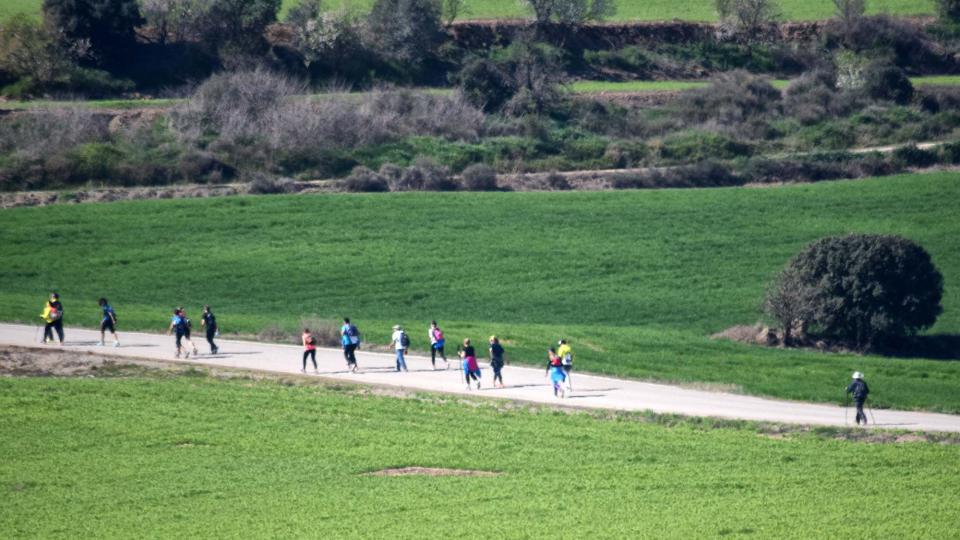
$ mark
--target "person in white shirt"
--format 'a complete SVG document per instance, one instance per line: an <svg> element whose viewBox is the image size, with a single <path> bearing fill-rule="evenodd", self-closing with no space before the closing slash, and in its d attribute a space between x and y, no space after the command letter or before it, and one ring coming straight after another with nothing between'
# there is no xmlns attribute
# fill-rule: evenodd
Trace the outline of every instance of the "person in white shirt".
<svg viewBox="0 0 960 540"><path fill-rule="evenodd" d="M404 371L404 372L408 371L405 361L405 354L409 345L409 339L400 325L394 325L391 339L391 343L394 347L396 355L396 368L397 372Z"/></svg>

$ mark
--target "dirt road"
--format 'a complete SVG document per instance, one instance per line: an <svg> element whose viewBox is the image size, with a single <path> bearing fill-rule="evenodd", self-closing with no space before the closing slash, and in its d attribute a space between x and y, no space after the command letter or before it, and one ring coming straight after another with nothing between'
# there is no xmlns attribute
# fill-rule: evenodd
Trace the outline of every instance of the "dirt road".
<svg viewBox="0 0 960 540"><path fill-rule="evenodd" d="M360 373L347 373L340 350L318 349L319 374L308 372L308 376L437 392L479 395L485 397L590 408L636 411L647 410L664 413L810 425L841 426L852 424L853 413L837 406L785 401L574 373L572 394L564 399L556 399L542 369L508 366L504 369L505 389L493 389L490 368L482 363L482 388L466 390L460 371L452 361L450 370L432 370L428 357L410 356L407 361L410 372L395 372L393 355L360 351L358 355ZM220 354L209 355L202 337L196 335L196 342L201 351L200 356L191 356L189 362L214 366L293 374L300 373L302 351L297 346L226 340L220 340ZM158 360L174 361L173 336L126 332L121 333L122 347L98 347L99 332L73 328L67 328L65 350L94 351L101 354ZM943 414L884 410L873 410L876 427L925 431L960 432L960 416ZM0 345L59 348L59 346L38 344L37 326L0 324ZM838 381L838 395L846 381Z"/></svg>

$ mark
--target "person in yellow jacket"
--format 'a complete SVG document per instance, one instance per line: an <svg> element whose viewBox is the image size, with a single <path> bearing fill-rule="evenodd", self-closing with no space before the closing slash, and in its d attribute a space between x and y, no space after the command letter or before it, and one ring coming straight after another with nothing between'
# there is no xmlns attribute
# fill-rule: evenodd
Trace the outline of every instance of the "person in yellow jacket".
<svg viewBox="0 0 960 540"><path fill-rule="evenodd" d="M59 299L58 293L52 292L50 298L46 303L43 312L40 316L45 321L44 336L43 343L53 342L54 339L53 332L55 330L59 339L59 342L62 346L64 342L63 319L63 306Z"/></svg>
<svg viewBox="0 0 960 540"><path fill-rule="evenodd" d="M573 364L573 351L572 349L565 339L560 339L558 345L557 354L561 359L563 370L566 376L567 391L572 391L571 373Z"/></svg>

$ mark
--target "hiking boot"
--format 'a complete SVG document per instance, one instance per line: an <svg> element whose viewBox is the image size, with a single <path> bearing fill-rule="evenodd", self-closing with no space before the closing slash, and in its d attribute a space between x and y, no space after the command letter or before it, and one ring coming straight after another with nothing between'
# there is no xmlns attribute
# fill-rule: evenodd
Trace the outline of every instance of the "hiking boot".
<svg viewBox="0 0 960 540"><path fill-rule="evenodd" d="M120 346L120 345L119 341L114 341L113 346L115 348L119 348Z"/></svg>
<svg viewBox="0 0 960 540"><path fill-rule="evenodd" d="M101 347L105 346L105 345L104 341L99 341L97 345Z"/></svg>
<svg viewBox="0 0 960 540"><path fill-rule="evenodd" d="M190 356L190 352L188 351L184 353L184 359L188 359Z"/></svg>
<svg viewBox="0 0 960 540"><path fill-rule="evenodd" d="M481 386L481 385L480 381L478 381L476 386L477 390L480 390Z"/></svg>

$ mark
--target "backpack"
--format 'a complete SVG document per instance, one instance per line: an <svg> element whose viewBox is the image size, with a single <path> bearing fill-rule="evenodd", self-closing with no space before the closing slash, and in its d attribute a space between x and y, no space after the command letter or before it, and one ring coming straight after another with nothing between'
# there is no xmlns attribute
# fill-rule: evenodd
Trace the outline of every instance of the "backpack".
<svg viewBox="0 0 960 540"><path fill-rule="evenodd" d="M350 324L347 329L346 335L348 336L351 344L358 345L360 342L360 338L358 329L354 324Z"/></svg>
<svg viewBox="0 0 960 540"><path fill-rule="evenodd" d="M61 312L58 308L51 306L49 314L51 321L56 321L62 318L62 314Z"/></svg>
<svg viewBox="0 0 960 540"><path fill-rule="evenodd" d="M307 339L307 343L310 345L314 345L314 347L317 343L317 339L313 335L309 335L311 336Z"/></svg>
<svg viewBox="0 0 960 540"><path fill-rule="evenodd" d="M400 344L402 347L406 349L410 346L410 341L409 337L406 332L401 332L400 340Z"/></svg>
<svg viewBox="0 0 960 540"><path fill-rule="evenodd" d="M114 309L110 306L107 312L108 313L108 317L112 319L113 322L118 322L118 318L116 313Z"/></svg>
<svg viewBox="0 0 960 540"><path fill-rule="evenodd" d="M442 331L438 328L437 327L434 331L434 337L435 341L439 342L443 342L444 340L444 335Z"/></svg>

